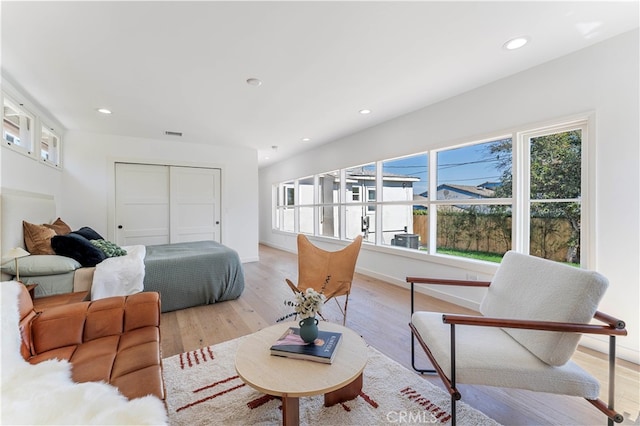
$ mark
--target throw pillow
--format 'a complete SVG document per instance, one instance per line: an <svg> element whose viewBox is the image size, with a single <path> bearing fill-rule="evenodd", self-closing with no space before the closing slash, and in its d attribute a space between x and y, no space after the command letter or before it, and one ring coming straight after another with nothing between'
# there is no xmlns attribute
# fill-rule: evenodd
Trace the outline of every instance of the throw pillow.
<svg viewBox="0 0 640 426"><path fill-rule="evenodd" d="M123 256L127 254L127 251L118 246L114 243L103 239L99 239L97 240L90 240L91 244L100 249L105 253L108 258L112 257Z"/></svg>
<svg viewBox="0 0 640 426"><path fill-rule="evenodd" d="M23 233L26 250L33 255L55 254L55 253L51 246L51 238L57 234L54 230L42 225L38 225L23 221Z"/></svg>
<svg viewBox="0 0 640 426"><path fill-rule="evenodd" d="M87 239L88 240L97 240L104 239L103 237L94 230L92 228L85 226L73 232Z"/></svg>
<svg viewBox="0 0 640 426"><path fill-rule="evenodd" d="M72 230L59 216L52 224L43 224L45 227L53 229L55 231L57 235L65 235L73 231Z"/></svg>
<svg viewBox="0 0 640 426"><path fill-rule="evenodd" d="M51 245L56 254L69 257L76 260L83 266L88 267L93 267L107 258L106 254L101 250L90 243L87 239L73 232L66 235L58 235L51 238Z"/></svg>

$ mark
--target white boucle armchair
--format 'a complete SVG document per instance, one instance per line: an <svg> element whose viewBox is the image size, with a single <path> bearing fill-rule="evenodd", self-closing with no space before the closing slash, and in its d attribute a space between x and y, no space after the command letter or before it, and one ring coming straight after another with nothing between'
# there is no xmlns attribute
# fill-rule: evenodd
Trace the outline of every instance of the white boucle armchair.
<svg viewBox="0 0 640 426"><path fill-rule="evenodd" d="M582 397L586 399L608 417L608 423L622 422L623 417L614 410L614 395L615 337L627 335L624 322L598 311L598 305L608 285L608 281L601 274L547 260L510 251L506 253L492 281L488 282L448 280L408 276L405 280L411 284L412 365L416 371L437 373L451 394L452 425L455 425L455 402L461 398L457 383L473 384L522 389ZM480 306L481 316L455 315L431 312L414 312L414 288L416 284L431 284L487 287L487 292ZM599 399L599 382L587 372L570 360L583 333L609 335L609 404ZM415 366L414 340L417 340L435 369L420 369ZM603 324L590 324L592 319L598 320Z"/></svg>

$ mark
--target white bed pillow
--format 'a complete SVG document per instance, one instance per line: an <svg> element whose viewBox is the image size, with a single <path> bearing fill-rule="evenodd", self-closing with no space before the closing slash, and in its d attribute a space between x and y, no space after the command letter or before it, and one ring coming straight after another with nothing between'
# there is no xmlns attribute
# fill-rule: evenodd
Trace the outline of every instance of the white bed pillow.
<svg viewBox="0 0 640 426"><path fill-rule="evenodd" d="M20 275L25 277L30 276L56 275L71 272L81 267L80 263L73 259L68 257L56 255L32 255L18 259L18 266ZM4 273L16 276L15 262L12 260L2 265L0 269Z"/></svg>

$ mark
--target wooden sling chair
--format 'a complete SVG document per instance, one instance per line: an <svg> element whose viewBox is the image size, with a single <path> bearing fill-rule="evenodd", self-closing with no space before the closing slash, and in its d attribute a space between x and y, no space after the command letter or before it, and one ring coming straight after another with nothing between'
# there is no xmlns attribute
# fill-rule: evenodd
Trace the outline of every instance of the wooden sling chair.
<svg viewBox="0 0 640 426"><path fill-rule="evenodd" d="M326 251L312 244L305 235L299 233L297 237L298 257L298 282L296 287L290 279L285 280L294 293L306 291L310 287L326 296L325 304L331 299L334 299L343 316L343 325L346 324L348 301L356 265L363 238L360 234L346 247L337 251ZM345 296L343 307L336 298L341 296Z"/></svg>
<svg viewBox="0 0 640 426"><path fill-rule="evenodd" d="M623 422L623 416L614 410L615 374L615 337L627 335L624 322L598 311L597 307L608 285L607 279L598 273L515 252L507 252L491 282L448 280L407 276L406 281L411 283L411 298L412 364L415 371L437 373L451 395L452 425L455 425L455 402L461 398L457 383L513 388L583 397L608 417L608 424ZM481 316L456 315L431 312L414 312L414 284L481 286L488 288L480 307ZM609 335L609 373L608 404L599 399L599 381L570 360L583 333ZM415 366L414 340L416 338L435 369L420 369ZM590 324L592 319L598 320L599 324Z"/></svg>

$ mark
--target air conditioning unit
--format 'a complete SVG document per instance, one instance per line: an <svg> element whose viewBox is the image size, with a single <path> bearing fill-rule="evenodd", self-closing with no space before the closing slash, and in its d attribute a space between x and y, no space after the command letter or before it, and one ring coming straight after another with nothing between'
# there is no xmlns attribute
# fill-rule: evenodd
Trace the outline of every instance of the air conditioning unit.
<svg viewBox="0 0 640 426"><path fill-rule="evenodd" d="M395 234L393 239L391 240L391 244L397 246L409 248L414 249L419 249L419 234Z"/></svg>

